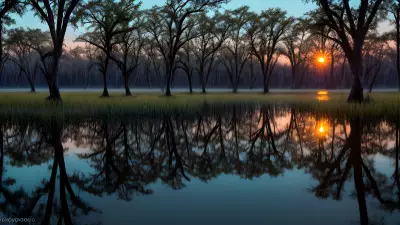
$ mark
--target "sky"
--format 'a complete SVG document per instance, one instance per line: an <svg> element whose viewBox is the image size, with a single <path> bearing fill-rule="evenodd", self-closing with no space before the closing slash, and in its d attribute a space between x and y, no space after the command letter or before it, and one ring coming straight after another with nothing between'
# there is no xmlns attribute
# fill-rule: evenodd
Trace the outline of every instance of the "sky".
<svg viewBox="0 0 400 225"><path fill-rule="evenodd" d="M259 12L265 9L273 7L279 7L283 9L288 11L289 15L298 17L303 15L306 12L315 7L313 4L306 4L301 1L303 0L245 0L247 1L239 0L233 0L228 4L222 6L227 9L232 9L237 8L244 5L248 5L252 11ZM27 12L21 17L16 17L16 24L12 27L20 27L39 28L44 30L48 29L46 25L42 23L34 16L32 12ZM79 30L76 30L69 28L67 32L66 37L65 44L72 44L73 40L83 31ZM167 0L142 0L142 9L150 8L155 5L163 5Z"/></svg>
<svg viewBox="0 0 400 225"><path fill-rule="evenodd" d="M252 11L256 12L260 12L269 8L275 7L279 7L287 11L289 16L299 17L310 10L315 8L315 5L312 3L305 3L301 0L237 0L232 0L227 4L222 7L229 9L234 9L244 5L248 5ZM20 27L39 28L44 30L48 29L46 25L41 23L38 19L34 17L32 12L27 12L21 17L16 18L16 24L12 27ZM67 32L66 37L65 43L68 45L73 45L73 41L78 35L82 33L82 30L76 30L69 28ZM150 8L155 5L163 5L166 0L142 0L142 9ZM382 30L388 30L388 25L384 24Z"/></svg>

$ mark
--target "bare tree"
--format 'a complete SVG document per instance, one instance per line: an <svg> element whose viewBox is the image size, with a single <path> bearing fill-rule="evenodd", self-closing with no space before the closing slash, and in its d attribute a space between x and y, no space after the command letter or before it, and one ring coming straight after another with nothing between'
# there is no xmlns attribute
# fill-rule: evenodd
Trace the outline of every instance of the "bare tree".
<svg viewBox="0 0 400 225"><path fill-rule="evenodd" d="M213 70L219 63L217 59L218 52L222 46L224 42L228 36L229 29L231 28L232 24L228 21L227 14L223 14L217 13L212 17L209 16L204 12L200 13L197 19L199 23L198 28L198 36L193 42L194 48L194 54L196 58L197 62L194 66L198 73L201 86L202 90L202 93L206 93L206 86L208 82L210 75Z"/></svg>
<svg viewBox="0 0 400 225"><path fill-rule="evenodd" d="M291 68L292 82L292 87L293 89L297 88L301 85L300 80L298 77L300 70L304 70L307 63L310 59L312 47L312 39L311 35L309 31L309 26L310 20L308 19L299 18L293 26L291 26L288 32L288 36L284 38L283 43L284 46L283 51L283 55L287 57L290 63Z"/></svg>
<svg viewBox="0 0 400 225"><path fill-rule="evenodd" d="M137 26L131 25L132 19L135 15L140 4L135 4L134 1L130 1L124 0L119 2L115 2L111 0L91 0L78 11L77 16L74 20L74 24L80 23L84 25L88 25L88 32L77 38L77 41L81 41L86 42L100 49L104 52L104 55L100 69L103 76L103 90L102 97L108 97L109 95L107 87L107 75L109 63L113 49L116 45L123 42L123 37L134 30Z"/></svg>
<svg viewBox="0 0 400 225"><path fill-rule="evenodd" d="M263 83L264 93L269 93L269 83L273 70L274 56L276 60L276 56L278 44L282 39L284 37L285 33L294 21L294 18L288 17L286 16L287 12L282 10L279 8L272 8L265 11L262 11L260 15L254 16L251 20L251 24L248 30L248 36L250 40L250 44L252 53L258 60L260 65L263 77Z"/></svg>
<svg viewBox="0 0 400 225"><path fill-rule="evenodd" d="M80 46L77 46L69 50L68 53L71 57L71 59L70 63L74 64L71 68L72 71L75 75L77 77L83 78L83 85L85 89L88 87L90 78L90 73L92 69L96 66L96 51L95 47L92 46L88 44L87 43L84 47Z"/></svg>
<svg viewBox="0 0 400 225"><path fill-rule="evenodd" d="M195 70L194 61L195 58L194 53L193 40L186 42L182 47L177 56L177 63L176 68L179 69L183 70L187 78L189 86L189 93L191 94L193 93L193 89L192 78ZM189 33L190 31L185 35L190 35Z"/></svg>
<svg viewBox="0 0 400 225"><path fill-rule="evenodd" d="M222 63L227 71L229 78L231 84L233 89L233 93L237 93L239 84L240 78L243 72L243 68L250 57L250 47L245 35L251 20L254 19L253 14L249 10L249 6L244 6L234 10L227 10L226 13L230 18L231 28L229 32L229 35L223 46L221 50L222 59Z"/></svg>
<svg viewBox="0 0 400 225"><path fill-rule="evenodd" d="M367 35L366 41L363 52L364 68L365 72L364 73L364 80L368 87L368 92L371 93L375 82L378 76L381 72L381 70L385 57L388 57L388 45L386 35L373 34Z"/></svg>
<svg viewBox="0 0 400 225"><path fill-rule="evenodd" d="M57 82L58 69L61 56L63 52L63 46L65 34L72 15L74 11L80 4L82 0L62 0L58 1L44 0L28 0L28 1L34 10L36 15L44 22L48 25L51 38L53 45L53 49L46 54L51 56L51 63L49 64L49 68L48 73L45 74L49 89L49 97L48 95L47 100L62 101Z"/></svg>
<svg viewBox="0 0 400 225"><path fill-rule="evenodd" d="M390 11L394 18L394 20L393 22L395 26L394 37L394 39L396 43L396 67L398 79L398 87L400 92L400 0L396 0L394 1L393 1Z"/></svg>
<svg viewBox="0 0 400 225"><path fill-rule="evenodd" d="M139 12L138 12L134 20L134 24L136 27L132 32L128 32L122 35L121 41L116 45L117 49L116 54L111 55L111 59L115 62L121 71L124 78L125 94L127 96L131 96L131 92L129 88L129 80L131 75L138 67L140 63L140 56L142 55L144 46L146 42L145 33L144 28L143 30L144 14Z"/></svg>
<svg viewBox="0 0 400 225"><path fill-rule="evenodd" d="M10 15L12 13L16 13L20 15L24 12L25 6L24 8L25 5L23 0L3 0L0 4L0 78L1 76L3 71L4 65L8 56L7 54L4 54L3 43L3 37L5 29L5 26L12 24L14 21Z"/></svg>
<svg viewBox="0 0 400 225"><path fill-rule="evenodd" d="M359 8L352 7L349 0L311 0L319 5L319 13L315 14L320 16L316 19L322 26L328 26L335 34L335 36L325 36L328 38L338 43L342 48L345 53L349 63L353 76L352 88L348 97L348 102L359 102L363 101L363 88L361 83L361 79L363 71L362 58L362 50L367 33L374 27L375 27L380 19L384 18L386 12L382 9L391 1L389 0L360 1Z"/></svg>
<svg viewBox="0 0 400 225"><path fill-rule="evenodd" d="M4 43L7 51L12 55L16 57L16 60L10 59L18 66L20 71L19 76L24 74L31 88L31 92L35 92L35 84L37 72L40 66L38 52L34 49L38 49L44 44L50 41L50 38L47 32L43 32L38 29L29 29L25 30L24 28L15 28L7 31L7 37Z"/></svg>
<svg viewBox="0 0 400 225"><path fill-rule="evenodd" d="M189 19L192 15L218 7L223 3L227 3L229 0L207 0L203 1L193 0L167 0L166 4L161 7L154 7L148 11L147 20L147 28L152 35L156 42L160 52L162 55L164 60L166 76L166 96L171 96L171 92L170 88L173 76L176 69L176 58L179 51L183 46L186 43L196 37L196 35L185 36L184 32L195 25L194 20Z"/></svg>

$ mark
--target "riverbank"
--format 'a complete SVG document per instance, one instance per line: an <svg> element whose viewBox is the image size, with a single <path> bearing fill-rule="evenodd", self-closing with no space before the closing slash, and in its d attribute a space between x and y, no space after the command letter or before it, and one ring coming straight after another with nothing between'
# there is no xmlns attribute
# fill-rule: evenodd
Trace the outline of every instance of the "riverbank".
<svg viewBox="0 0 400 225"><path fill-rule="evenodd" d="M0 94L0 113L3 115L17 115L22 116L26 115L47 116L70 116L115 115L161 113L165 112L200 113L206 110L212 111L219 110L232 106L257 105L269 106L278 105L286 107L294 107L298 109L305 109L323 113L336 114L358 115L362 114L371 116L376 115L398 115L400 104L400 94L396 92L376 93L371 94L372 102L360 104L349 104L346 102L347 92L321 93L319 95L315 92L275 92L270 94L252 93L245 93L231 94L233 93L186 94L182 93L176 94L171 97L166 97L158 93L152 93L138 94L127 97L118 92L111 92L111 97L105 98L100 98L100 93L88 92L78 92L62 93L63 102L60 104L55 104L44 99L48 93L25 93L5 92Z"/></svg>

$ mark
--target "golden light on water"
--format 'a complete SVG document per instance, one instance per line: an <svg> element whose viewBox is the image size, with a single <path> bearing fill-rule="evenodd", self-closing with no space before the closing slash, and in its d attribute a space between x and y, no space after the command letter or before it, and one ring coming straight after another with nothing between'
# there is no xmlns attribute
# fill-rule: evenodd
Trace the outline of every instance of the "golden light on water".
<svg viewBox="0 0 400 225"><path fill-rule="evenodd" d="M321 90L317 92L317 97L316 97L318 101L327 101L329 100L328 91L324 90Z"/></svg>
<svg viewBox="0 0 400 225"><path fill-rule="evenodd" d="M316 125L316 135L318 138L322 138L323 139L327 137L329 129L329 122L326 120L319 120Z"/></svg>
<svg viewBox="0 0 400 225"><path fill-rule="evenodd" d="M324 133L325 130L323 126L321 125L319 129L320 134L321 133Z"/></svg>
<svg viewBox="0 0 400 225"><path fill-rule="evenodd" d="M317 92L317 95L328 95L328 91L324 90L321 90Z"/></svg>

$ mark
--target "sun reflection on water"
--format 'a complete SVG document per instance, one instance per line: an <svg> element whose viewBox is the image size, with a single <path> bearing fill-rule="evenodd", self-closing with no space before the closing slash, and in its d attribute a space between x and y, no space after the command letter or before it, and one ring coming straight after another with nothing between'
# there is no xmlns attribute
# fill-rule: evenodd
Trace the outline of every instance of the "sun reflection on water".
<svg viewBox="0 0 400 225"><path fill-rule="evenodd" d="M330 99L328 95L329 94L328 91L322 90L321 90L317 92L317 97L315 98L319 101L328 101Z"/></svg>
<svg viewBox="0 0 400 225"><path fill-rule="evenodd" d="M322 119L318 121L316 127L316 136L319 138L326 138L328 134L329 128L329 122L326 120L322 120Z"/></svg>

